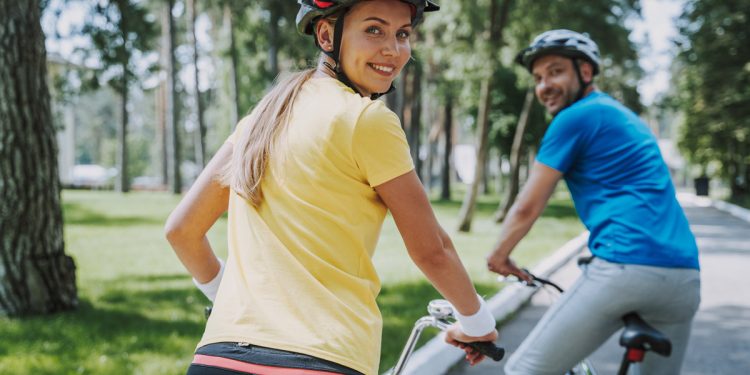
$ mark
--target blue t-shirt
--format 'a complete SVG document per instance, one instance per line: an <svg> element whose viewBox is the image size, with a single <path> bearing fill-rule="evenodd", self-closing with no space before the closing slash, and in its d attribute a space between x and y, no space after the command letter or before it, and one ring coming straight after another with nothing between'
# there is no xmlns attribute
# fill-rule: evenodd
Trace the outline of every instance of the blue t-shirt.
<svg viewBox="0 0 750 375"><path fill-rule="evenodd" d="M562 173L570 191L577 211L584 224L590 231L589 246L593 254L611 262L677 268L699 268L697 246L685 215L676 198L671 178L656 141L649 128L631 111L608 95L595 91L558 114L551 123L542 141L537 161Z"/></svg>

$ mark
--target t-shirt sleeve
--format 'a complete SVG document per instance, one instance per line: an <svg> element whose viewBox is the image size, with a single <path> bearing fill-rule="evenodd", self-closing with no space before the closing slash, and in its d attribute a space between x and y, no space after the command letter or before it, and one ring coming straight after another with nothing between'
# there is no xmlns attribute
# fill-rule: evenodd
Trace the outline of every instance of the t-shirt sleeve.
<svg viewBox="0 0 750 375"><path fill-rule="evenodd" d="M414 167L405 133L401 127L398 117L380 101L375 101L367 106L360 116L353 132L352 151L355 161L365 177L369 185L373 187L380 185L394 178L411 171Z"/></svg>
<svg viewBox="0 0 750 375"><path fill-rule="evenodd" d="M564 112L552 121L543 138L540 149L536 159L537 161L562 173L566 173L576 159L581 155L586 143L589 133L592 129L589 123L584 121L577 116L567 116Z"/></svg>
<svg viewBox="0 0 750 375"><path fill-rule="evenodd" d="M236 125L234 131L229 136L224 143L230 143L234 145L243 133L243 132L248 131L250 119L249 115L240 120Z"/></svg>

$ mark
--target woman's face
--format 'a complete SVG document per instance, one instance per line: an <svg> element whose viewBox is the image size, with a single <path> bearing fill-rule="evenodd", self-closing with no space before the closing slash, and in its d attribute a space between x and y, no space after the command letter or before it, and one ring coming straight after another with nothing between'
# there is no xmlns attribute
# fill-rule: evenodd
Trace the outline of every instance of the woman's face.
<svg viewBox="0 0 750 375"><path fill-rule="evenodd" d="M352 83L364 97L375 93L387 92L391 85L411 56L411 50L409 38L412 31L411 20L412 9L409 4L396 0L371 0L357 3L346 15L342 39L340 59L343 70Z"/></svg>

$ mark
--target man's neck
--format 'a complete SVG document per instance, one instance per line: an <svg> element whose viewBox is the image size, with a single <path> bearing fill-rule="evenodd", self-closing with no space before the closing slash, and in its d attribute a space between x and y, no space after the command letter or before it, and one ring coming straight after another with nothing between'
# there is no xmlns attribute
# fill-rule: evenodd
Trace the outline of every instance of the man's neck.
<svg viewBox="0 0 750 375"><path fill-rule="evenodd" d="M583 94L582 97L583 98L587 97L587 96L593 92L598 91L598 89L596 85L595 84L591 84L585 89Z"/></svg>

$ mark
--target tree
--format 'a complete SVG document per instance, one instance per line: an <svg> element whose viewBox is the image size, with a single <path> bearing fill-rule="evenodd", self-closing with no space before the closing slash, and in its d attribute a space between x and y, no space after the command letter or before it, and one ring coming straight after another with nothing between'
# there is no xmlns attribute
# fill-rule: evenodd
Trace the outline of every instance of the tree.
<svg viewBox="0 0 750 375"><path fill-rule="evenodd" d="M678 83L678 89L675 100L685 116L679 143L692 162L701 165L704 173L709 163L716 165L719 176L725 180L730 187L732 199L739 199L750 195L750 126L747 121L750 116L750 63L750 1L728 1L706 0L689 2L678 24L682 37L677 41L680 45Z"/></svg>
<svg viewBox="0 0 750 375"><path fill-rule="evenodd" d="M104 80L118 92L121 98L120 109L120 124L118 130L118 140L117 163L119 175L115 183L115 190L122 192L129 192L128 157L128 109L130 85L137 79L137 66L134 57L150 50L153 39L156 33L152 18L140 3L132 0L100 0L90 4L92 8L82 32L90 37L95 50L85 51L89 53L97 53L101 65L98 70L95 79L90 83L97 88L100 80Z"/></svg>
<svg viewBox="0 0 750 375"><path fill-rule="evenodd" d="M0 315L16 316L63 311L75 308L78 302L75 280L75 265L73 259L64 253L63 226L57 160L57 149L48 89L44 35L41 29L39 1L0 0L0 45L7 46L0 55L0 138L0 261Z"/></svg>
<svg viewBox="0 0 750 375"><path fill-rule="evenodd" d="M488 38L489 59L488 64L488 74L482 81L480 92L480 100L478 117L478 138L477 155L475 167L474 179L464 199L459 215L459 231L466 232L470 231L480 183L485 172L486 160L488 154L489 118L491 99L491 81L494 75L495 66L499 65L497 55L503 44L502 32L506 25L510 8L511 0L504 0L501 6L498 0L492 0L489 13L490 20Z"/></svg>
<svg viewBox="0 0 750 375"><path fill-rule="evenodd" d="M228 41L228 53L230 60L230 89L230 97L232 101L230 120L234 127L238 123L242 113L240 101L240 87L238 75L238 55L235 31L235 25L233 11L231 2L227 0L222 4L223 16L223 24Z"/></svg>
<svg viewBox="0 0 750 375"><path fill-rule="evenodd" d="M524 136L529 120L532 109L535 94L533 88L528 88L522 111L519 117L515 132L511 149L510 160L511 173L510 174L510 180L505 201L499 207L495 214L495 222L502 222L506 216L515 200L520 188L520 172L521 156Z"/></svg>
<svg viewBox="0 0 750 375"><path fill-rule="evenodd" d="M453 98L449 95L444 106L444 126L443 130L445 143L444 146L443 161L441 177L441 199L446 200L450 200L451 196L451 190L450 186L451 182L451 154L453 142Z"/></svg>
<svg viewBox="0 0 750 375"><path fill-rule="evenodd" d="M195 137L194 141L195 145L195 154L196 164L202 167L206 165L206 143L205 139L206 135L206 128L203 117L203 107L199 82L200 71L199 68L199 50L195 30L196 16L197 18L196 0L187 0L187 12L188 38L191 45L193 54L192 57L195 86L193 98L193 102L195 106L196 126Z"/></svg>
<svg viewBox="0 0 750 375"><path fill-rule="evenodd" d="M172 193L179 194L182 192L182 181L180 168L181 162L180 133L178 124L179 114L179 106L177 102L176 85L175 33L174 20L172 13L174 6L174 0L163 0L162 21L162 31L163 69L166 73L166 77L164 115L166 122L166 133L167 145L166 149L168 170L168 182Z"/></svg>
<svg viewBox="0 0 750 375"><path fill-rule="evenodd" d="M282 18L282 13L284 10L284 3L277 0L267 0L266 8L269 12L268 29L268 70L270 76L275 77L278 75L280 70L279 63L280 35L279 24Z"/></svg>

